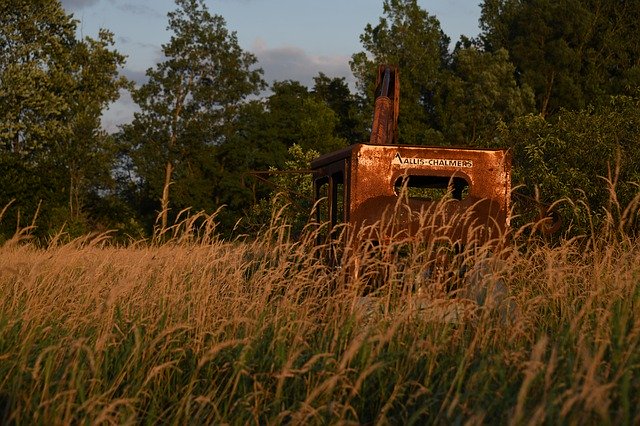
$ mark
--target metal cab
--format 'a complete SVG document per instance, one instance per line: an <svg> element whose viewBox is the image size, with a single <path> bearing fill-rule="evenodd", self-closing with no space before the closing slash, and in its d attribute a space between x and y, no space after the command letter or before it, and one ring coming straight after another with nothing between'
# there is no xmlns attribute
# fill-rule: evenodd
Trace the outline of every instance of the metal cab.
<svg viewBox="0 0 640 426"><path fill-rule="evenodd" d="M509 151L502 149L487 149L391 145L356 144L346 148L320 157L312 162L315 200L317 204L316 219L319 223L327 222L330 230L343 222L353 231L358 232L367 226L384 222L382 235L364 235L363 238L394 239L418 236L427 239L443 236L463 245L473 241L483 243L505 232L509 225L511 157Z"/></svg>

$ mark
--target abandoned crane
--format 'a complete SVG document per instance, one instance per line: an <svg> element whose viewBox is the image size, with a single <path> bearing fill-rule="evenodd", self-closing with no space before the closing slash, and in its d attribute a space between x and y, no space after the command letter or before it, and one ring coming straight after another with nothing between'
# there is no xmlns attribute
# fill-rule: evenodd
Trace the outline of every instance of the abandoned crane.
<svg viewBox="0 0 640 426"><path fill-rule="evenodd" d="M369 143L359 143L322 156L312 162L317 222L328 222L328 236L332 229L341 224L348 224L355 232L393 216L394 226L386 228L389 235L379 235L374 238L392 239L411 237L420 232L424 238L446 237L460 245L465 245L472 241L482 243L505 233L509 225L511 186L511 156L508 150L401 145L397 143L399 102L399 76L396 67L381 65L378 71L374 118ZM435 208L445 196L449 199L427 229L420 221L420 214Z"/></svg>

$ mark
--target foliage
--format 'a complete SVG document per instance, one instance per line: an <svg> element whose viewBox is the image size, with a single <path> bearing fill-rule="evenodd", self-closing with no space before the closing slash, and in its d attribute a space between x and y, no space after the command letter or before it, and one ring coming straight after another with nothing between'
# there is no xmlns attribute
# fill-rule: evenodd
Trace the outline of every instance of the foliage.
<svg viewBox="0 0 640 426"><path fill-rule="evenodd" d="M238 117L233 124L233 132L222 142L217 151L217 156L223 174L220 179L220 189L215 197L227 207L218 215L223 229L230 231L238 225L245 231L254 230L269 223L270 218L268 206L274 197L273 188L283 184L280 177L269 179L265 176L252 174L269 170L303 170L309 168L310 157L346 146L346 142L339 134L338 127L343 119L336 110L330 107L330 100L334 108L352 108L349 97L340 98L340 94L330 90L323 92L324 100L317 92L311 92L296 81L273 82L271 89L273 93L263 102L254 102L242 108ZM299 210L295 214L300 219L308 216L311 205L307 200L295 204ZM293 187L289 189L305 194L303 198L312 196ZM301 150L315 154L301 154ZM339 85L339 80L334 83Z"/></svg>
<svg viewBox="0 0 640 426"><path fill-rule="evenodd" d="M44 224L44 231L61 226L65 223L77 223L79 233L85 233L92 225L105 219L102 211L85 205L88 199L112 186L110 170L116 156L112 140L100 127L101 111L119 96L119 90L127 86L126 80L119 76L119 68L124 62L124 57L113 49L113 34L101 29L97 39L86 37L81 40L75 38L77 22L65 13L58 1L42 0L31 1L11 0L0 5L0 161L3 171L0 178L0 204L15 198L15 203L8 215L17 221L20 210L31 216L42 206L40 222Z"/></svg>
<svg viewBox="0 0 640 426"><path fill-rule="evenodd" d="M549 203L562 199L573 200L573 205L564 203L563 210L566 217L572 217L572 210L576 209L581 213L575 216L574 231L580 233L588 232L590 226L599 226L612 212L619 219L624 212L611 207L610 199L613 193L621 205L627 205L638 193L637 183L640 179L640 137L637 130L640 125L640 101L636 98L619 96L611 98L609 103L581 111L560 111L552 122L538 115L531 115L518 118L511 126L502 126L495 145L512 147L514 155L514 185L525 184L518 190L531 196L535 195L534 188L539 188L541 201Z"/></svg>
<svg viewBox="0 0 640 426"><path fill-rule="evenodd" d="M459 44L452 56L451 73L443 83L440 91L442 100L439 104L439 123L447 143L453 145L465 145L478 146L493 140L499 123L509 122L533 109L533 94L527 86L519 87L515 79L515 70L508 58L508 53L505 49L494 52L483 52L471 45L464 47Z"/></svg>
<svg viewBox="0 0 640 426"><path fill-rule="evenodd" d="M0 36L0 68L2 83L0 87L0 107L2 111L2 124L0 133L3 151L14 153L35 160L34 156L50 147L57 139L67 137L68 129L64 122L64 113L70 109L69 100L65 97L72 88L72 77L69 69L74 46L77 42L75 38L76 22L67 16L59 3L45 0L31 2L22 0L9 0L0 6L1 31Z"/></svg>
<svg viewBox="0 0 640 426"><path fill-rule="evenodd" d="M229 130L225 127L234 119L242 102L251 94L257 94L264 86L260 69L252 69L256 62L255 56L242 50L238 43L236 34L228 31L223 16L210 14L202 0L175 0L178 8L169 14L169 29L173 34L169 42L163 46L165 60L147 71L148 82L133 92L133 98L142 111L135 115L133 123L124 129L124 139L131 144L130 154L145 197L160 201L158 212L161 219L160 230L167 227L170 208L174 216L183 208L194 206L211 212L218 208L210 201L217 190L220 173L215 157L216 148Z"/></svg>
<svg viewBox="0 0 640 426"><path fill-rule="evenodd" d="M314 149L321 153L326 153L343 147L347 145L345 140L336 135L336 129L339 123L338 111L333 110L327 103L310 93L308 89L297 82L291 81L274 82L271 88L273 94L268 98L266 106L269 128L272 136L288 148L296 144L305 150Z"/></svg>
<svg viewBox="0 0 640 426"><path fill-rule="evenodd" d="M336 136L345 140L350 144L362 142L368 140L368 127L372 118L364 113L370 109L365 108L363 99L356 94L352 94L346 82L344 77L338 78L330 78L321 72L314 79L314 85L312 92L315 96L325 102L328 107L337 115L338 122L335 128Z"/></svg>
<svg viewBox="0 0 640 426"><path fill-rule="evenodd" d="M449 39L442 31L438 20L419 7L416 0L385 0L383 6L384 15L375 27L368 23L359 39L366 51L357 53L352 56L351 69L357 79L357 86L367 105L368 116L372 117L373 96L375 87L377 66L385 63L398 66L400 71L400 94L399 142L407 144L439 144L442 140L437 127L437 120L434 103L434 96L438 91L443 78L442 72L444 66L448 61L448 49Z"/></svg>
<svg viewBox="0 0 640 426"><path fill-rule="evenodd" d="M485 0L482 5L481 25L483 30L481 38L487 51L507 50L516 68L520 83L529 85L534 91L538 110L543 116L559 112L561 108L570 109L582 109L605 100L610 95L631 94L640 82L638 58L640 54L637 28L636 23L640 17L640 2L614 2L606 0L534 0L530 1L508 0Z"/></svg>
<svg viewBox="0 0 640 426"><path fill-rule="evenodd" d="M246 219L249 225L248 230L255 230L267 226L272 226L274 219L290 226L292 235L299 236L307 223L314 207L313 203L314 199L312 174L309 173L311 161L318 157L319 153L312 149L305 151L301 146L294 144L288 151L291 159L285 162L283 171L271 166L269 172L273 174L269 181L272 186L271 193L254 206ZM272 213L276 213L277 217L272 217ZM270 218L270 222L266 222L266 218Z"/></svg>

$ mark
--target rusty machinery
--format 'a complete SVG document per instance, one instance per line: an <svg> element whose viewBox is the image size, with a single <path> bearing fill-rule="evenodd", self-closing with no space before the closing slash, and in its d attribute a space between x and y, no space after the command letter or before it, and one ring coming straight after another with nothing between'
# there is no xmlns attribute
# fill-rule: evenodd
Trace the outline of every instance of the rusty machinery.
<svg viewBox="0 0 640 426"><path fill-rule="evenodd" d="M381 65L378 72L374 117L370 140L321 156L312 162L317 221L329 223L329 236L332 228L344 223L357 232L386 219L394 223L381 229L383 234L364 236L376 240L412 237L419 233L423 238L444 237L463 245L473 241L483 243L504 233L509 225L511 186L511 157L508 150L401 145L397 143L397 126L399 106L399 77L396 67Z"/></svg>

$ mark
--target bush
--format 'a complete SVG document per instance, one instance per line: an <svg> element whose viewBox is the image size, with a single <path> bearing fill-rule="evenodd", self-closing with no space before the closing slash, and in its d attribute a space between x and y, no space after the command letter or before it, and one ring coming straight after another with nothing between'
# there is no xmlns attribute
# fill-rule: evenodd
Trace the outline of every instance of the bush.
<svg viewBox="0 0 640 426"><path fill-rule="evenodd" d="M640 99L620 96L610 98L610 103L580 111L563 111L549 121L540 116L531 115L518 118L511 124L502 126L498 138L493 142L498 146L507 146L513 148L513 186L523 185L518 191L535 198L535 188L539 189L540 201L550 204L561 199L569 201L561 206L562 216L574 218L570 225L575 234L589 232L590 222L598 228L610 213L615 218L619 219L623 213L616 205L627 205L637 194L640 175Z"/></svg>

